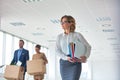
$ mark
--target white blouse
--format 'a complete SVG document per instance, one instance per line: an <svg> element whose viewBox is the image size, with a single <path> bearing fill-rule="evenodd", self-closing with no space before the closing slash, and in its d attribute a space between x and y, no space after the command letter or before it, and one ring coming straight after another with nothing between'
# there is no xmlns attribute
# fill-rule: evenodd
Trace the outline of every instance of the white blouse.
<svg viewBox="0 0 120 80"><path fill-rule="evenodd" d="M86 50L84 56L86 56L88 58L90 54L91 50L91 47L82 35L83 34L81 34L77 32L73 32L68 34L62 33L59 35L58 36L56 42L56 52L58 56L62 59L67 60L67 55L69 55L69 51L68 46L70 42L73 42L77 39L81 41L86 47Z"/></svg>

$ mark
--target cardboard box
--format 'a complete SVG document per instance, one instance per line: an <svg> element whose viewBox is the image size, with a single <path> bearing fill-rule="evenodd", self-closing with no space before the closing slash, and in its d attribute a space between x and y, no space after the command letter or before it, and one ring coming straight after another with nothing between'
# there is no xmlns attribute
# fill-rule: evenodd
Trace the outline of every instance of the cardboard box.
<svg viewBox="0 0 120 80"><path fill-rule="evenodd" d="M21 69L21 67L20 66L12 65L7 65L5 70L4 77L5 78L9 80L23 80L23 73L25 73L20 71Z"/></svg>
<svg viewBox="0 0 120 80"><path fill-rule="evenodd" d="M40 59L39 60L35 60L27 61L27 73L31 75L35 75L44 74L46 73L46 66L44 62L44 60Z"/></svg>

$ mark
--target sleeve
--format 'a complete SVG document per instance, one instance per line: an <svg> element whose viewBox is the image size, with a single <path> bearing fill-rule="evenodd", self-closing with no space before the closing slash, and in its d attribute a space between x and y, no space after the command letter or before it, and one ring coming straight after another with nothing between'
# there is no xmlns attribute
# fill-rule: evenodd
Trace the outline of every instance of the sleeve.
<svg viewBox="0 0 120 80"><path fill-rule="evenodd" d="M34 60L34 54L32 57L32 60Z"/></svg>
<svg viewBox="0 0 120 80"><path fill-rule="evenodd" d="M29 51L27 49L26 61L29 60Z"/></svg>
<svg viewBox="0 0 120 80"><path fill-rule="evenodd" d="M44 59L47 64L48 62L47 58L44 53L43 54L43 59Z"/></svg>
<svg viewBox="0 0 120 80"><path fill-rule="evenodd" d="M57 55L61 58L65 60L67 60L67 57L64 52L62 52L60 44L60 35L57 37L55 50Z"/></svg>
<svg viewBox="0 0 120 80"><path fill-rule="evenodd" d="M29 52L30 51L26 50L26 53L24 61L21 65L21 66L26 67L27 62L29 59Z"/></svg>
<svg viewBox="0 0 120 80"><path fill-rule="evenodd" d="M16 50L14 53L14 56L10 64L10 65L14 65L15 63L15 56Z"/></svg>
<svg viewBox="0 0 120 80"><path fill-rule="evenodd" d="M87 41L83 36L82 34L79 34L78 37L83 43L86 47L87 48L86 51L85 57L86 55L87 59L90 55L91 51L91 47L89 43Z"/></svg>

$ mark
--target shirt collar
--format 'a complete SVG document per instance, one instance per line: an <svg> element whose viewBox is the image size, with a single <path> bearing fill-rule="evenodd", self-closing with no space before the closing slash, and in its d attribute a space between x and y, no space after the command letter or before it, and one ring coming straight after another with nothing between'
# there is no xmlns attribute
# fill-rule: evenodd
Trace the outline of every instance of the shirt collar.
<svg viewBox="0 0 120 80"><path fill-rule="evenodd" d="M68 34L66 34L64 31L63 36L73 34L75 32L71 32Z"/></svg>
<svg viewBox="0 0 120 80"><path fill-rule="evenodd" d="M23 48L18 49L21 50L23 50Z"/></svg>

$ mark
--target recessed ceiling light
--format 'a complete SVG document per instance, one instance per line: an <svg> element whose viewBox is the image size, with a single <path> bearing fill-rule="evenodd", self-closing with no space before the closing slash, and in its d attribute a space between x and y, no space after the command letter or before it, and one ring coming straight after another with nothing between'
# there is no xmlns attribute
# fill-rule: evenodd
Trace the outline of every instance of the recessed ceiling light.
<svg viewBox="0 0 120 80"><path fill-rule="evenodd" d="M110 27L112 25L110 24L102 24L103 27Z"/></svg>
<svg viewBox="0 0 120 80"><path fill-rule="evenodd" d="M48 42L56 42L56 40L48 40Z"/></svg>
<svg viewBox="0 0 120 80"><path fill-rule="evenodd" d="M43 34L44 33L35 32L37 33L32 33L33 36L42 36Z"/></svg>
<svg viewBox="0 0 120 80"><path fill-rule="evenodd" d="M60 21L59 19L50 19L50 20L53 24L57 24L61 22Z"/></svg>
<svg viewBox="0 0 120 80"><path fill-rule="evenodd" d="M24 26L27 25L22 22L11 22L10 24L14 26Z"/></svg>
<svg viewBox="0 0 120 80"><path fill-rule="evenodd" d="M39 2L44 0L22 0L26 3L31 2Z"/></svg>
<svg viewBox="0 0 120 80"><path fill-rule="evenodd" d="M109 17L105 16L107 17L97 17L96 20L98 22L110 21L112 20L111 17L107 16Z"/></svg>
<svg viewBox="0 0 120 80"><path fill-rule="evenodd" d="M104 29L101 31L106 32L115 32L115 30L113 29Z"/></svg>
<svg viewBox="0 0 120 80"><path fill-rule="evenodd" d="M107 40L117 40L117 38L113 38L115 37L111 38L107 38Z"/></svg>
<svg viewBox="0 0 120 80"><path fill-rule="evenodd" d="M43 27L37 27L36 30L45 30L45 28Z"/></svg>
<svg viewBox="0 0 120 80"><path fill-rule="evenodd" d="M120 46L120 44L115 43L111 43L111 45L115 46L119 45L117 46Z"/></svg>

